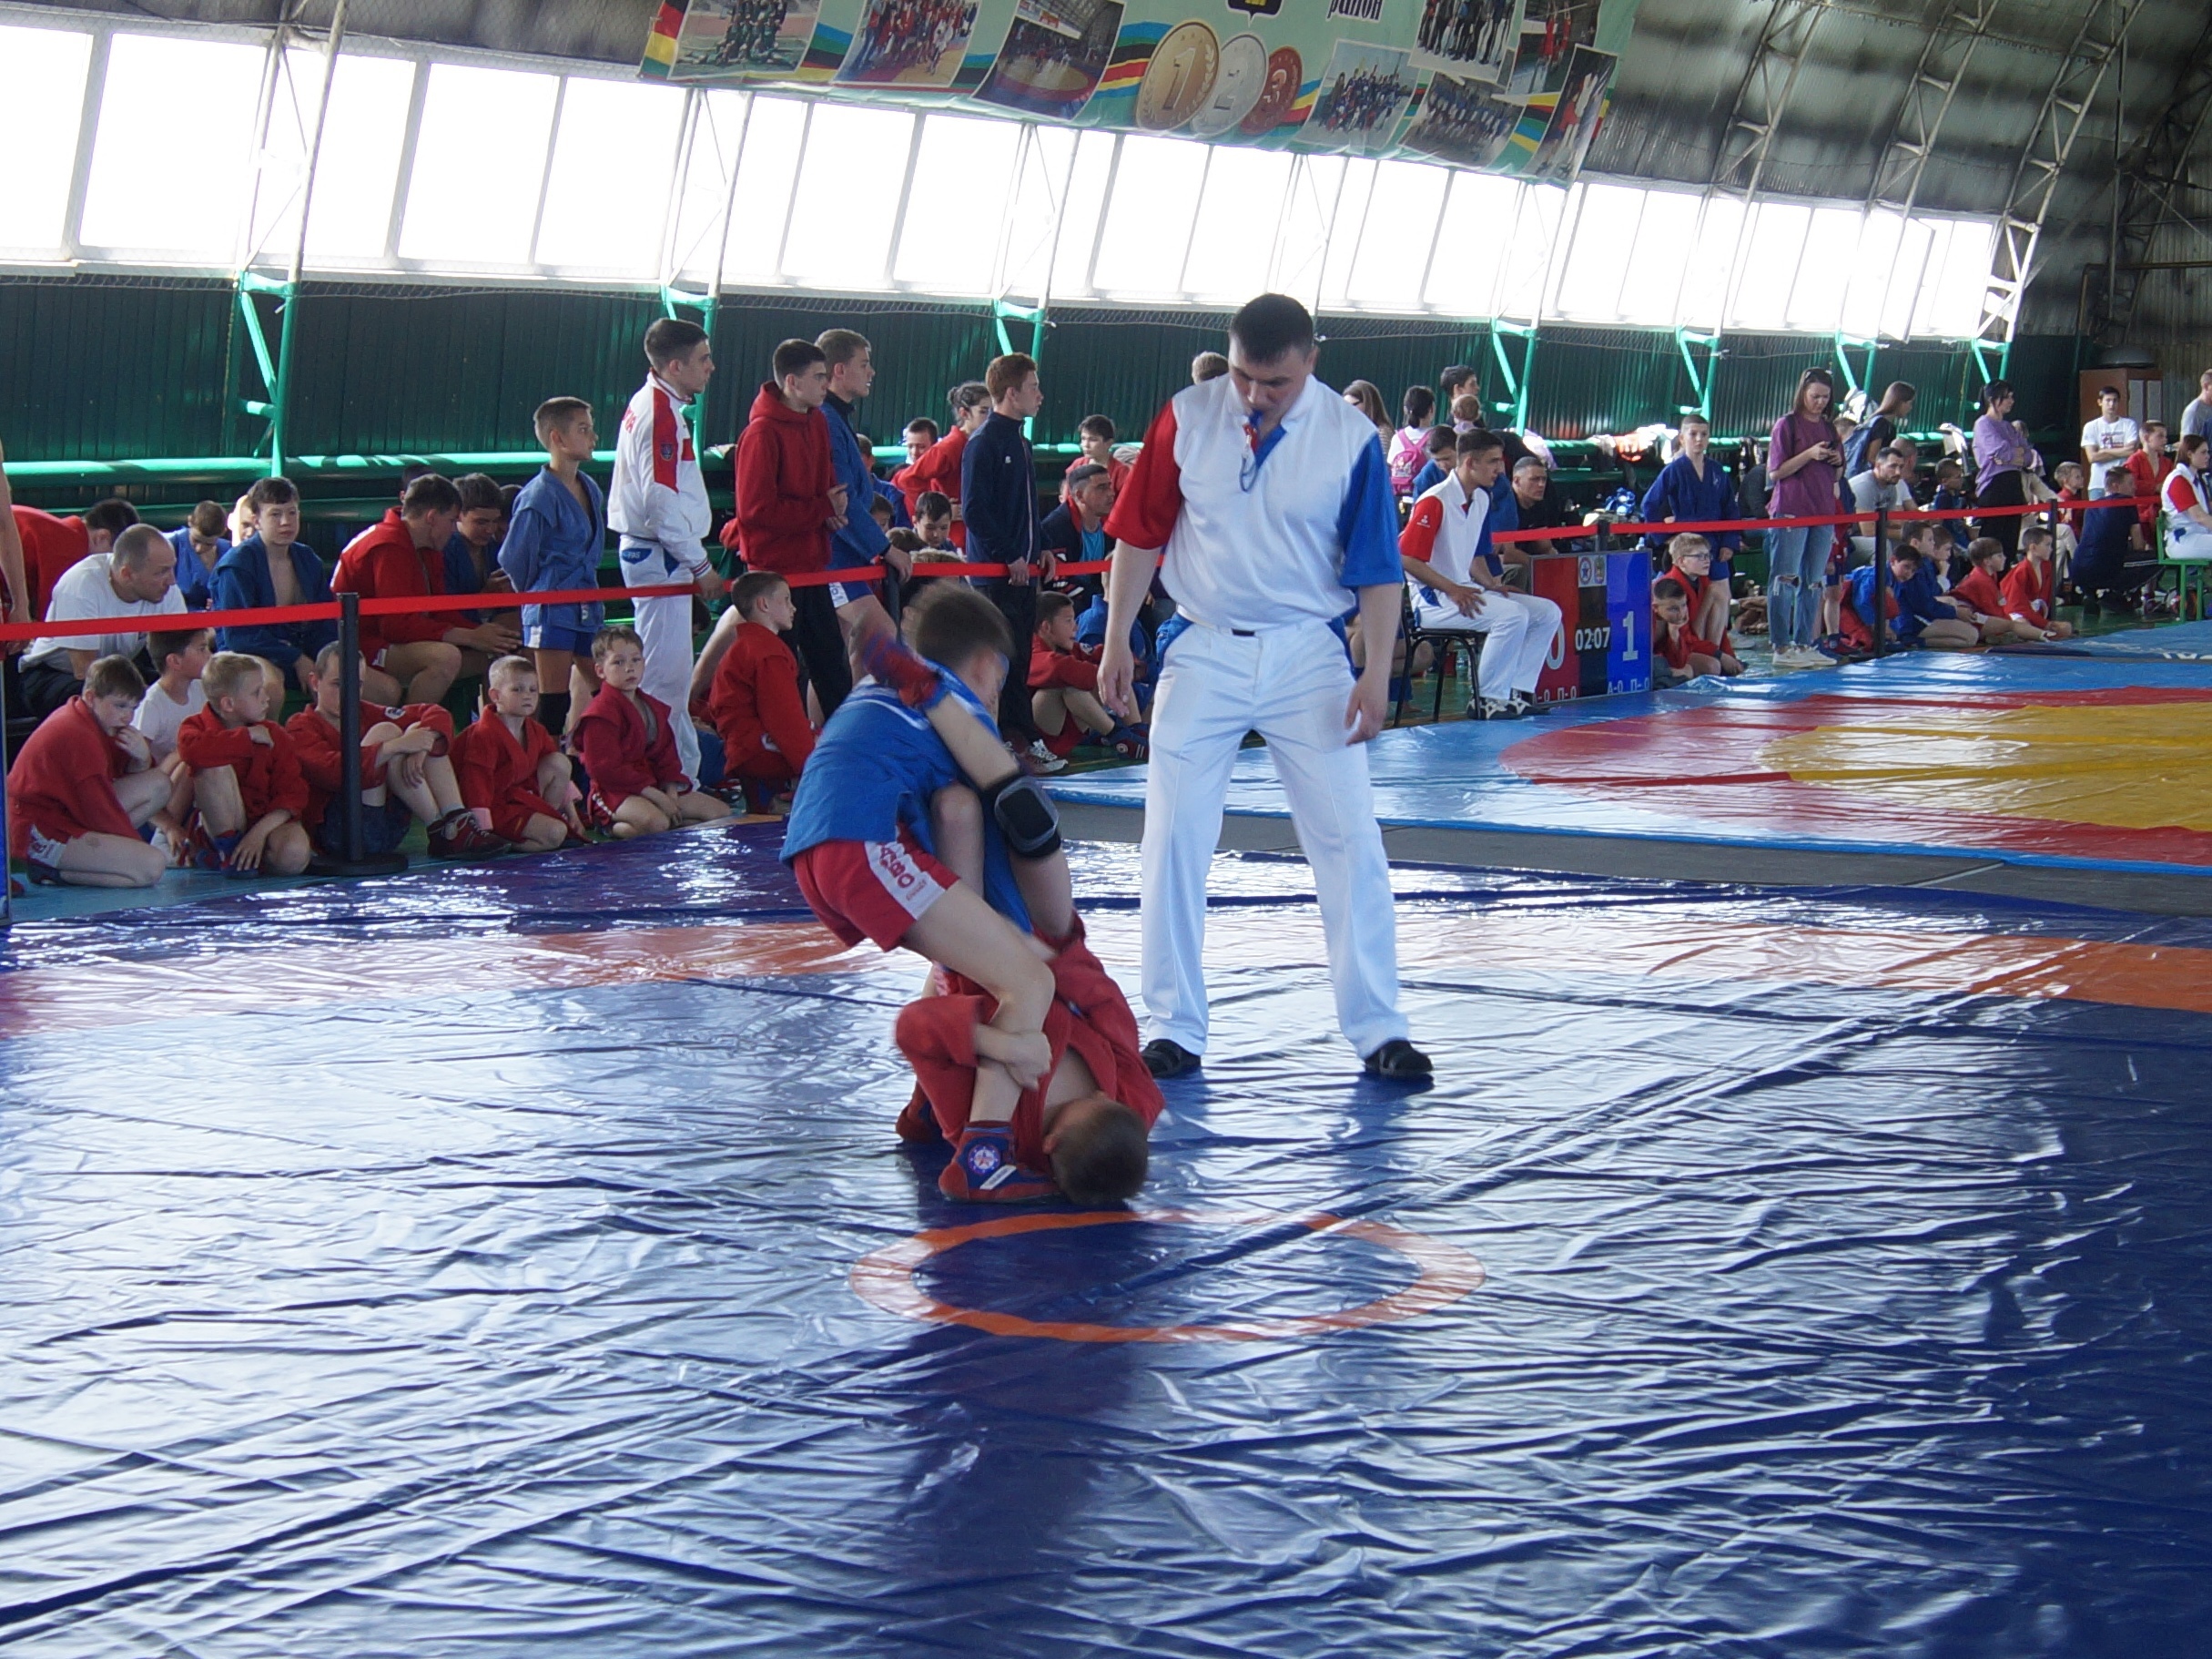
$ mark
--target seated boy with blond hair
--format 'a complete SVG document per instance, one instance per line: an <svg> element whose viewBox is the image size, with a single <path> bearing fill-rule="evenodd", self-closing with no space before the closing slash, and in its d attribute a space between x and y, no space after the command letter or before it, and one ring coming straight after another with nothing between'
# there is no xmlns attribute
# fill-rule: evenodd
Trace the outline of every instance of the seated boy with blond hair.
<svg viewBox="0 0 2212 1659"><path fill-rule="evenodd" d="M573 742L591 781L587 813L594 826L621 840L728 817L727 804L692 788L677 753L673 714L666 704L640 690L645 656L641 636L628 625L602 626L591 642L591 656L601 688L574 723Z"/></svg>
<svg viewBox="0 0 2212 1659"><path fill-rule="evenodd" d="M815 914L845 942L909 947L941 968L949 994L923 999L901 1014L896 1036L922 1085L898 1125L908 1141L951 1139L954 1155L938 1182L949 1198L1019 1203L1063 1194L1082 1204L1110 1203L1134 1194L1145 1176L1144 1137L1162 1107L1125 999L1084 944L1050 804L999 743L991 721L1012 646L998 608L969 588L946 583L932 588L908 614L909 649L887 637L869 642L865 660L876 679L857 688L827 726L797 790L784 851Z"/></svg>
<svg viewBox="0 0 2212 1659"><path fill-rule="evenodd" d="M25 859L34 883L142 889L156 884L171 860L140 833L169 803L174 785L166 771L153 764L150 746L129 724L145 689L142 677L127 657L108 655L89 665L81 692L68 699L31 733L9 771L6 788L11 855Z"/></svg>
<svg viewBox="0 0 2212 1659"><path fill-rule="evenodd" d="M430 855L445 860L492 858L508 850L509 841L482 828L463 802L452 754L454 731L452 715L441 705L423 703L391 707L363 701L360 706L363 851L374 857L395 850L416 821L425 824ZM318 653L309 677L312 704L288 721L309 789L309 800L302 817L319 850L334 856L343 851L343 817L330 810L343 786L342 721L343 718L342 646L333 643Z"/></svg>
<svg viewBox="0 0 2212 1659"><path fill-rule="evenodd" d="M488 669L484 706L476 719L456 739L452 755L462 800L481 828L528 852L544 852L585 840L571 761L536 716L542 701L537 667L531 657L512 655L499 658Z"/></svg>
<svg viewBox="0 0 2212 1659"><path fill-rule="evenodd" d="M195 808L192 862L198 868L232 873L292 875L304 871L312 852L309 840L299 819L308 807L309 792L296 747L289 734L270 719L270 667L262 658L224 651L210 658L201 678L208 706L180 725L178 749L192 771Z"/></svg>

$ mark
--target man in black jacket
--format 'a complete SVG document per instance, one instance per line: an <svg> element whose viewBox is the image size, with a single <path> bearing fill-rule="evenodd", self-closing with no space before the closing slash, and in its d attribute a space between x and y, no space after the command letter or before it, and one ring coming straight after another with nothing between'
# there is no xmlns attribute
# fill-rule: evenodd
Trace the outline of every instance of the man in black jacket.
<svg viewBox="0 0 2212 1659"><path fill-rule="evenodd" d="M1009 353L991 360L984 382L992 400L992 412L969 438L962 456L961 507L968 534L966 554L969 562L1005 565L1007 575L975 578L974 585L993 601L1006 619L1019 660L1025 663L1035 629L1038 584L1051 577L1054 561L1040 552L1033 457L1022 423L1039 412L1042 400L1037 363L1025 353ZM1064 763L1050 756L1034 728L1025 675L1010 671L999 704L1000 733L1044 769L1056 770Z"/></svg>

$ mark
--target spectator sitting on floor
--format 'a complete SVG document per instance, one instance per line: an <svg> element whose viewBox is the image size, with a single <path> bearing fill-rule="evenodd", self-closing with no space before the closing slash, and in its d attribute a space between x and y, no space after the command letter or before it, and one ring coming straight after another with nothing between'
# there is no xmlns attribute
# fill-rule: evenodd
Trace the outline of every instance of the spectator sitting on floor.
<svg viewBox="0 0 2212 1659"><path fill-rule="evenodd" d="M1062 760L1088 736L1102 740L1124 759L1143 759L1145 746L1141 733L1122 726L1097 697L1099 653L1080 646L1074 604L1065 594L1049 593L1039 596L1037 626L1027 672L1033 718L1046 748Z"/></svg>
<svg viewBox="0 0 2212 1659"><path fill-rule="evenodd" d="M1881 595L1887 636L1900 645L1922 644L1937 648L1966 648L1979 643L1979 630L1934 596L1932 581L1923 586L1923 557L1919 548L1908 544L1892 550L1889 559L1890 582ZM1840 632L1847 647L1858 653L1872 653L1876 644L1870 617L1874 606L1875 568L1871 565L1853 573L1843 585L1840 601Z"/></svg>
<svg viewBox="0 0 2212 1659"><path fill-rule="evenodd" d="M2072 625L2053 616L2056 583L2053 566L2053 536L2048 527L2036 523L2022 530L2018 537L2023 557L2005 575L2001 588L2007 615L2040 628L2043 637L2063 639L2072 636Z"/></svg>
<svg viewBox="0 0 2212 1659"><path fill-rule="evenodd" d="M453 758L454 721L443 707L422 703L397 709L363 703L359 714L364 850L374 856L394 851L415 821L426 826L430 853L439 859L482 859L509 850L510 840L482 827L464 803ZM312 703L286 723L309 789L301 820L320 850L337 856L346 851L340 795L344 783L342 646L334 642L320 653L310 671Z"/></svg>
<svg viewBox="0 0 2212 1659"><path fill-rule="evenodd" d="M726 803L692 789L676 752L672 713L667 705L640 690L645 662L643 641L629 626L613 625L603 627L592 641L592 657L601 689L573 725L573 745L591 779L590 818L594 827L623 840L729 816Z"/></svg>
<svg viewBox="0 0 2212 1659"><path fill-rule="evenodd" d="M1741 672L1741 665L1732 654L1729 626L1731 600L1728 585L1713 574L1712 546L1705 535L1685 532L1673 536L1667 545L1670 568L1661 574L1676 582L1684 591L1688 606L1687 630L1703 651L1720 664L1722 672L1732 675Z"/></svg>
<svg viewBox="0 0 2212 1659"><path fill-rule="evenodd" d="M2003 545L1991 536L1972 540L1965 553L1969 572L1954 585L1948 597L1956 615L1975 626L1983 643L1990 645L2041 640L2046 636L2042 627L2010 614L2001 586L2007 561Z"/></svg>
<svg viewBox="0 0 2212 1659"><path fill-rule="evenodd" d="M6 790L11 855L25 859L33 882L112 888L151 887L167 868L175 842L149 843L140 827L159 823L174 795L172 779L153 759L149 744L129 723L145 687L143 678L127 658L110 655L89 664L82 690L30 734L9 772Z"/></svg>
<svg viewBox="0 0 2212 1659"><path fill-rule="evenodd" d="M1669 576L1661 576L1652 586L1651 640L1654 666L1653 688L1661 689L1696 677L1721 672L1721 664L1689 629L1689 598L1682 585Z"/></svg>
<svg viewBox="0 0 2212 1659"><path fill-rule="evenodd" d="M585 840L570 758L561 752L552 734L536 718L539 685L535 663L530 656L516 655L498 658L487 671L484 705L477 719L455 738L451 754L461 799L478 830L525 851L548 851Z"/></svg>
<svg viewBox="0 0 2212 1659"><path fill-rule="evenodd" d="M299 820L310 794L292 737L270 718L270 682L263 658L225 651L211 657L202 677L208 706L181 724L178 749L192 770L196 824L192 859L198 868L239 874L295 875L305 870L312 851L309 838Z"/></svg>

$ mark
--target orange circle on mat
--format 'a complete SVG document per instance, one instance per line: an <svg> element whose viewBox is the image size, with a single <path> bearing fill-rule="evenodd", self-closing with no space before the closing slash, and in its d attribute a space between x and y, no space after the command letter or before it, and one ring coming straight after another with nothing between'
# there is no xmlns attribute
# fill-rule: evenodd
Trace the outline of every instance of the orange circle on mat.
<svg viewBox="0 0 2212 1659"><path fill-rule="evenodd" d="M1460 1299L1483 1285L1486 1271L1477 1257L1451 1245L1387 1224L1325 1215L1293 1217L1264 1212L1107 1211L1013 1215L964 1226L928 1230L862 1257L850 1271L850 1286L862 1299L885 1311L917 1320L959 1324L995 1334L1090 1342L1266 1341L1315 1335L1411 1318ZM1419 1272L1414 1283L1386 1298L1334 1313L1219 1325L1145 1327L1039 1320L937 1302L914 1283L914 1271L930 1257L974 1240L1042 1231L1134 1222L1197 1225L1273 1226L1290 1224L1377 1245L1413 1261Z"/></svg>

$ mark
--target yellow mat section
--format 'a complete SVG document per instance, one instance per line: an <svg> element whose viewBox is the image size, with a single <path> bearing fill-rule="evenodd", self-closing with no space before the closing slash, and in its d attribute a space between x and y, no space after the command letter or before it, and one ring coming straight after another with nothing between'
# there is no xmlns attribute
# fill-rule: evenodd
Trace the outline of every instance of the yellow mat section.
<svg viewBox="0 0 2212 1659"><path fill-rule="evenodd" d="M1921 705L1884 713L1881 724L1821 728L1777 739L1761 749L1761 762L1800 781L1861 792L1923 809L2146 830L2173 828L2212 832L2212 702L1988 707L1964 706L1935 716Z"/></svg>

